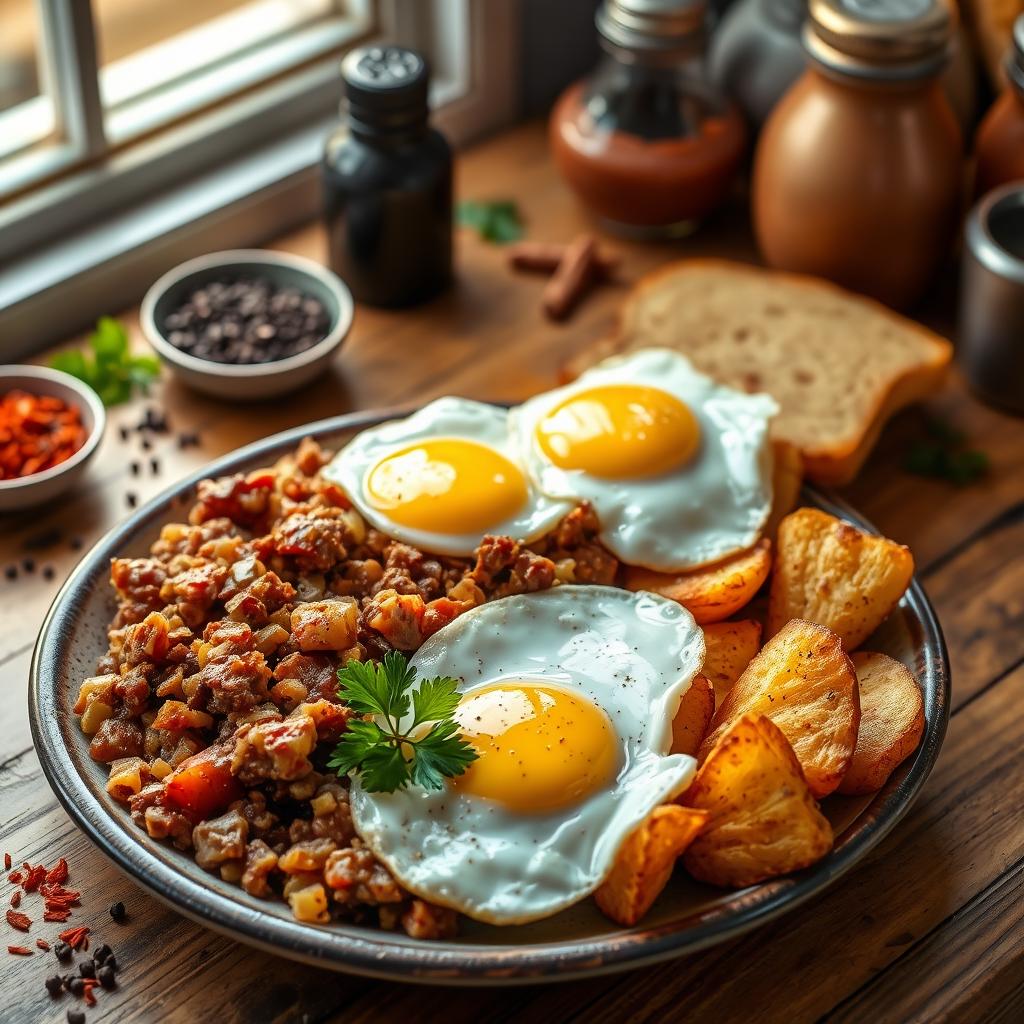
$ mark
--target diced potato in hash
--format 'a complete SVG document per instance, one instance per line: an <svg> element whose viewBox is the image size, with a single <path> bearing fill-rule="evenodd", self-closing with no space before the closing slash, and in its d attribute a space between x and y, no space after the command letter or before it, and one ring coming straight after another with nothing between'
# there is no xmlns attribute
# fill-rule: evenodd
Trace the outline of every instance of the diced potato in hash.
<svg viewBox="0 0 1024 1024"><path fill-rule="evenodd" d="M640 567L627 566L625 572L625 587L632 591L649 591L676 601L688 609L699 624L721 621L737 612L751 600L767 578L771 567L771 546L769 541L761 540L751 548L713 565L681 573L661 573Z"/></svg>
<svg viewBox="0 0 1024 1024"><path fill-rule="evenodd" d="M610 874L593 895L599 909L608 917L620 925L631 926L637 923L649 909L669 880L677 859L699 833L708 818L708 812L672 804L659 807L628 837L619 851Z"/></svg>
<svg viewBox="0 0 1024 1024"><path fill-rule="evenodd" d="M343 597L335 599L298 604L291 613L291 632L302 651L340 651L351 647L356 639L358 620L358 602L353 597Z"/></svg>
<svg viewBox="0 0 1024 1024"><path fill-rule="evenodd" d="M779 526L775 563L770 591L767 633L770 638L792 618L801 618L824 625L838 634L849 652L862 644L889 615L908 586L915 567L909 548L885 538L871 535L818 509L801 508L787 516Z"/></svg>
<svg viewBox="0 0 1024 1024"><path fill-rule="evenodd" d="M856 743L860 717L859 696L855 672L838 636L822 626L795 619L767 643L728 692L714 717L697 757L703 762L734 721L748 713L761 713L771 719L791 744L812 794L819 799L837 788L850 763Z"/></svg>
<svg viewBox="0 0 1024 1024"><path fill-rule="evenodd" d="M849 766L838 788L839 793L854 795L873 793L882 787L894 769L918 747L925 728L924 706L920 686L906 666L885 654L873 652L857 652L851 657L859 682L861 717L857 743Z"/></svg>
<svg viewBox="0 0 1024 1024"><path fill-rule="evenodd" d="M711 682L715 692L716 704L720 704L726 693L736 681L759 650L762 630L761 622L751 619L706 624L703 628L706 653L702 672Z"/></svg>
<svg viewBox="0 0 1024 1024"><path fill-rule="evenodd" d="M703 674L697 674L682 697L672 724L673 738L671 752L695 756L708 730L715 708L714 690L709 680Z"/></svg>
<svg viewBox="0 0 1024 1024"><path fill-rule="evenodd" d="M709 814L707 823L682 856L687 870L698 880L722 887L742 887L807 867L825 856L833 846L831 825L821 813L805 781L798 760L784 734L766 715L746 714L731 723L708 756L681 802Z"/></svg>
<svg viewBox="0 0 1024 1024"><path fill-rule="evenodd" d="M772 473L772 502L768 520L763 530L763 535L771 539L775 539L781 520L796 507L803 481L803 458L799 449L791 443L775 439L772 443L773 462Z"/></svg>

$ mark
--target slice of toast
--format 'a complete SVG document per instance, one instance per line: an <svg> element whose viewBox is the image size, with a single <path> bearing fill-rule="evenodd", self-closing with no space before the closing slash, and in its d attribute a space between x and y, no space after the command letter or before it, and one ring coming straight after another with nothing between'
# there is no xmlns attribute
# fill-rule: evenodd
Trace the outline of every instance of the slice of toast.
<svg viewBox="0 0 1024 1024"><path fill-rule="evenodd" d="M823 484L842 484L853 478L867 457L887 419L897 410L939 388L953 352L948 341L877 303L814 278L776 272L721 260L697 260L674 262L642 279L626 299L614 334L574 358L564 369L569 380L605 356L650 347L669 347L688 357L697 369L728 385L747 392L767 391L782 407L773 425L773 436L801 449L807 476Z"/></svg>

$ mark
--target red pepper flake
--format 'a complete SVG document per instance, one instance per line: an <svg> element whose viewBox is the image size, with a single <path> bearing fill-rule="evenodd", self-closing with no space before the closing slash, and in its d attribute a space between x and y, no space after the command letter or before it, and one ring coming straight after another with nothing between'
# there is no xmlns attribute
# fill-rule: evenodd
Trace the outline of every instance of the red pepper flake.
<svg viewBox="0 0 1024 1024"><path fill-rule="evenodd" d="M50 910L48 909L44 911L43 918L44 922L51 922L64 923L70 918L70 910Z"/></svg>
<svg viewBox="0 0 1024 1024"><path fill-rule="evenodd" d="M10 926L25 932L29 931L32 922L30 918L25 914L12 909L7 911L6 916L6 920Z"/></svg>
<svg viewBox="0 0 1024 1024"><path fill-rule="evenodd" d="M27 875L21 883L24 891L29 892L33 892L37 890L42 883L46 880L47 870L44 865L39 865L30 868Z"/></svg>
<svg viewBox="0 0 1024 1024"><path fill-rule="evenodd" d="M37 938L35 943L37 947L41 950L45 951L49 951L51 947L49 943L45 939L41 938Z"/></svg>
<svg viewBox="0 0 1024 1024"><path fill-rule="evenodd" d="M14 884L19 884L22 880L23 875L20 871L16 870L9 873L8 877L8 881Z"/></svg>
<svg viewBox="0 0 1024 1024"><path fill-rule="evenodd" d="M16 890L11 894L10 901L10 906L15 909L19 908L22 898L22 894L20 890Z"/></svg>
<svg viewBox="0 0 1024 1024"><path fill-rule="evenodd" d="M83 988L83 997L86 1003L91 1006L96 1006L96 999L93 993L93 989L99 984L98 981L91 979L86 979Z"/></svg>
<svg viewBox="0 0 1024 1024"><path fill-rule="evenodd" d="M88 948L88 935L90 930L86 925L62 931L58 937L74 949Z"/></svg>
<svg viewBox="0 0 1024 1024"><path fill-rule="evenodd" d="M10 479L27 476L53 467L69 459L86 441L87 435L81 420L80 410L56 397L37 395L18 390L13 390L0 397L0 431L4 442L0 447L0 479Z"/></svg>
<svg viewBox="0 0 1024 1024"><path fill-rule="evenodd" d="M57 864L46 873L45 881L50 884L62 885L69 878L69 867L66 859L62 857L58 860Z"/></svg>
<svg viewBox="0 0 1024 1024"><path fill-rule="evenodd" d="M4 857L4 871L10 871L12 867L13 860L11 855L9 852L5 852Z"/></svg>
<svg viewBox="0 0 1024 1024"><path fill-rule="evenodd" d="M8 945L7 949L9 954L24 956L29 956L33 955L30 948L24 946L12 945Z"/></svg>

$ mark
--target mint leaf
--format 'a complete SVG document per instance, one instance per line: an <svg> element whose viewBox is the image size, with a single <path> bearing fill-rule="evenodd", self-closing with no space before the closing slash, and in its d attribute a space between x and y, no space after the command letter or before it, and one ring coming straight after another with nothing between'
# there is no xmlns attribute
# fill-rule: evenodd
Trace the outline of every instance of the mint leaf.
<svg viewBox="0 0 1024 1024"><path fill-rule="evenodd" d="M456 212L457 221L462 226L476 230L483 240L498 244L514 241L522 237L524 230L518 207L514 200L479 201L469 200L461 202L457 205Z"/></svg>

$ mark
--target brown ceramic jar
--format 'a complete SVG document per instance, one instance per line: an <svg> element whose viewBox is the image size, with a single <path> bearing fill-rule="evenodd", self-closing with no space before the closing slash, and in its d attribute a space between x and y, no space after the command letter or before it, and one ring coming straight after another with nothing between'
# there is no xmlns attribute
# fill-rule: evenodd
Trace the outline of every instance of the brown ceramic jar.
<svg viewBox="0 0 1024 1024"><path fill-rule="evenodd" d="M1002 184L1024 179L1024 14L1017 18L1014 26L1013 43L1006 65L1008 85L984 118L978 130L976 141L977 168L975 192L980 195Z"/></svg>
<svg viewBox="0 0 1024 1024"><path fill-rule="evenodd" d="M918 299L951 247L961 202L963 179L962 143L957 122L938 80L948 56L951 33L950 13L943 0L906 0L899 4L864 7L862 0L811 0L803 37L809 58L808 68L775 109L762 134L755 156L752 203L755 232L764 258L772 267L819 275L896 307L906 307Z"/></svg>

